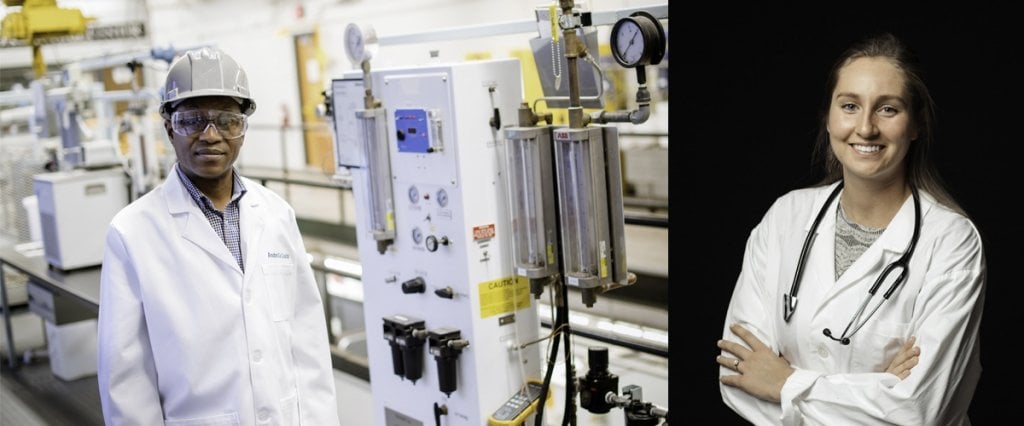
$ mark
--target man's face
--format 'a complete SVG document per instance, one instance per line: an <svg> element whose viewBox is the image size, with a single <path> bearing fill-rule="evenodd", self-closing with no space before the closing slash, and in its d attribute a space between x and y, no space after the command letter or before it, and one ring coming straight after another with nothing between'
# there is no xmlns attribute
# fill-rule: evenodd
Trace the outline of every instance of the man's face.
<svg viewBox="0 0 1024 426"><path fill-rule="evenodd" d="M165 128L176 153L181 170L194 181L201 180L214 181L231 178L230 172L243 144L246 117L240 113L240 106L233 98L218 96L211 96L188 99L176 107L170 120L165 120ZM242 126L240 135L238 126Z"/></svg>

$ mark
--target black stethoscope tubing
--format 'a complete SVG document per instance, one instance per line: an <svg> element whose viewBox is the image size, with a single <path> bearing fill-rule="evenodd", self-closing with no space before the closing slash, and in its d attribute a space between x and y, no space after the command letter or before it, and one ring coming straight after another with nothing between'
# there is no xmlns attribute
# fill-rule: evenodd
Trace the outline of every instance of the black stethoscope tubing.
<svg viewBox="0 0 1024 426"><path fill-rule="evenodd" d="M920 215L921 217L919 195L916 187L911 186L915 209L915 221L913 234L907 248L901 256L895 261L886 266L869 290L868 295L857 312L847 325L840 339L833 337L831 331L827 328L822 331L828 337L845 345L850 344L850 337L860 329L866 321L861 322L853 331L849 332L855 321L859 319L868 303L873 297L887 276L896 268L900 268L900 273L883 295L883 302L888 299L905 280L909 267L909 261L914 251L920 232ZM816 217L808 234L803 244L790 291L783 296L784 306L783 314L784 320L788 323L795 310L798 300L797 296L809 249L815 237L818 226L832 202L844 186L841 180L827 199ZM881 306L881 302L869 313L868 318Z"/></svg>

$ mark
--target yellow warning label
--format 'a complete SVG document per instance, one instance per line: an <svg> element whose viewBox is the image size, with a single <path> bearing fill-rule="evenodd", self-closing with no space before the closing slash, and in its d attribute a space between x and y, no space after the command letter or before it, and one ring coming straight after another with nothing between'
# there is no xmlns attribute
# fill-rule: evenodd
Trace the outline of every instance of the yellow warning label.
<svg viewBox="0 0 1024 426"><path fill-rule="evenodd" d="M520 276L508 277L495 280L482 282L478 285L480 302L480 318L486 318L491 316L513 312L530 306L531 297L528 278Z"/></svg>
<svg viewBox="0 0 1024 426"><path fill-rule="evenodd" d="M606 250L606 244L604 240L601 240L599 246L600 252L599 267L600 269L599 274L602 279L608 277L608 262Z"/></svg>

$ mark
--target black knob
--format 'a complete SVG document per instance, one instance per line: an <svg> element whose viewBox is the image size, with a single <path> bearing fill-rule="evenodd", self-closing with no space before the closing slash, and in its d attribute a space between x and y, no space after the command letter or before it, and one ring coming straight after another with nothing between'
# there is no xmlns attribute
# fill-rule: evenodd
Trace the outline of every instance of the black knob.
<svg viewBox="0 0 1024 426"><path fill-rule="evenodd" d="M403 282L401 286L403 293L409 294L412 293L424 293L426 285L424 279L421 277L417 277L410 280Z"/></svg>
<svg viewBox="0 0 1024 426"><path fill-rule="evenodd" d="M454 295L454 290L450 287L446 287L444 288L438 289L434 291L437 296L448 299L452 299Z"/></svg>

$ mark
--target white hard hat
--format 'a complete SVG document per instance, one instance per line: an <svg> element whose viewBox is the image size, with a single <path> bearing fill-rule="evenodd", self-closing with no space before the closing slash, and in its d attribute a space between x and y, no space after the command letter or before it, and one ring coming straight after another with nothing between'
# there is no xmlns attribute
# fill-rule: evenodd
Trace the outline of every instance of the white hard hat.
<svg viewBox="0 0 1024 426"><path fill-rule="evenodd" d="M243 114L250 115L254 112L256 105L250 95L246 73L233 58L217 48L203 47L186 52L171 63L161 95L161 102L159 108L160 115L169 120L173 109L181 101L191 98L205 96L226 96L234 98L241 105Z"/></svg>

